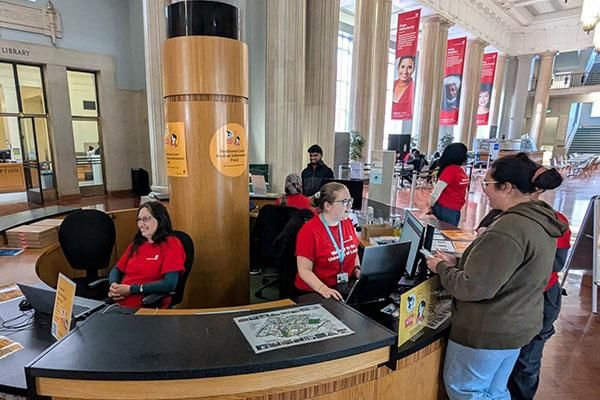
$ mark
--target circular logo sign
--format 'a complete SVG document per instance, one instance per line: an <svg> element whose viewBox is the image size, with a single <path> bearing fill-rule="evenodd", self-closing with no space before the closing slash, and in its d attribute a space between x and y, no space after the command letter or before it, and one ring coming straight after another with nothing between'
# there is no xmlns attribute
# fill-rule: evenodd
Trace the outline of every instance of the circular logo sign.
<svg viewBox="0 0 600 400"><path fill-rule="evenodd" d="M237 177L241 175L245 172L247 164L247 135L244 127L236 123L230 123L224 125L215 132L210 143L210 157L213 165L221 174L231 177Z"/></svg>

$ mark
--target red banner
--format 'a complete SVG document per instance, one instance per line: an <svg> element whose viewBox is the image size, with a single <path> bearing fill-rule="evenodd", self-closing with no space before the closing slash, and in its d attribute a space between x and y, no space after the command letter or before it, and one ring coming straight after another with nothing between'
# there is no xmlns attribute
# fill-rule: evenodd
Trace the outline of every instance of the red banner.
<svg viewBox="0 0 600 400"><path fill-rule="evenodd" d="M440 125L456 125L458 121L464 64L465 53L466 49L467 37L448 40L448 44L445 71L445 76L443 82L443 88L440 121Z"/></svg>
<svg viewBox="0 0 600 400"><path fill-rule="evenodd" d="M397 120L410 120L413 116L413 102L415 85L413 76L416 69L416 58L420 17L421 9L398 14L398 27L396 39L396 56L394 66L394 82L392 98L392 119Z"/></svg>
<svg viewBox="0 0 600 400"><path fill-rule="evenodd" d="M489 110L491 101L491 97L495 75L497 57L498 53L486 53L483 57L478 104L476 120L476 125L487 125L489 118Z"/></svg>

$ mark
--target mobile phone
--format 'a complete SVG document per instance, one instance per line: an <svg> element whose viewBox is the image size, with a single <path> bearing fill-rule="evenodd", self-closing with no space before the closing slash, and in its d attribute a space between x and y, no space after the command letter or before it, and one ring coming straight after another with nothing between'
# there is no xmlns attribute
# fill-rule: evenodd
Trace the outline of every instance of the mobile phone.
<svg viewBox="0 0 600 400"><path fill-rule="evenodd" d="M427 258L431 258L435 257L429 250L425 249L420 249L420 253L425 257Z"/></svg>

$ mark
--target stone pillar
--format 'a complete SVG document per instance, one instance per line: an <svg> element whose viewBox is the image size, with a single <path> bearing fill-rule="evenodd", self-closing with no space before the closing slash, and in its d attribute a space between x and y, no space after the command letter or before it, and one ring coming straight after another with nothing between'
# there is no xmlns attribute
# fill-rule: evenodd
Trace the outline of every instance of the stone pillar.
<svg viewBox="0 0 600 400"><path fill-rule="evenodd" d="M266 161L271 167L270 191L282 192L285 176L292 172L300 173L303 167L303 157L306 150L303 146L303 128L305 92L306 54L306 0L285 1L275 0L267 0L267 30L266 97Z"/></svg>
<svg viewBox="0 0 600 400"><path fill-rule="evenodd" d="M501 97L504 81L505 66L507 57L504 55L498 54L496 61L496 67L495 74L491 96L489 121L488 122L490 129L490 133L496 132L496 137L498 137L497 133L498 127L499 115L501 107Z"/></svg>
<svg viewBox="0 0 600 400"><path fill-rule="evenodd" d="M164 193L168 192L168 183L164 150L164 114L162 80L161 46L166 38L166 26L165 13L163 1L151 0L143 0L144 41L146 86L148 117L148 131L150 143L152 191Z"/></svg>
<svg viewBox="0 0 600 400"><path fill-rule="evenodd" d="M387 78L388 66L387 62L388 58L392 5L392 0L380 0L377 2L376 15L376 33L373 62L373 81L371 97L372 97L370 117L370 150L381 150L383 146L384 134Z"/></svg>
<svg viewBox="0 0 600 400"><path fill-rule="evenodd" d="M459 115L459 123L460 141L470 149L476 136L476 118L477 108L480 86L482 61L485 48L488 44L479 38L468 39L466 52L465 69L462 84Z"/></svg>
<svg viewBox="0 0 600 400"><path fill-rule="evenodd" d="M533 106L530 134L532 141L536 143L536 149L540 149L543 141L544 128L550 93L550 85L551 87L555 52L546 52L540 55L540 61L536 88Z"/></svg>
<svg viewBox="0 0 600 400"><path fill-rule="evenodd" d="M307 157L306 149L313 144L319 144L323 150L323 160L332 167L334 155L335 116L337 58L337 41L339 22L340 0L307 0L306 7L306 76L310 78L306 80L305 96L304 127L302 134L303 143L301 152L303 157Z"/></svg>
<svg viewBox="0 0 600 400"><path fill-rule="evenodd" d="M515 89L510 100L511 105L509 119L508 139L519 139L523 133L524 125L526 102L527 102L529 82L531 73L531 63L534 55L523 55L518 57L518 63L515 85Z"/></svg>
<svg viewBox="0 0 600 400"><path fill-rule="evenodd" d="M501 113L499 117L498 135L499 139L503 136L508 137L508 131L510 116L511 100L515 90L517 67L517 61L516 57L507 57L505 63L504 83L501 95Z"/></svg>

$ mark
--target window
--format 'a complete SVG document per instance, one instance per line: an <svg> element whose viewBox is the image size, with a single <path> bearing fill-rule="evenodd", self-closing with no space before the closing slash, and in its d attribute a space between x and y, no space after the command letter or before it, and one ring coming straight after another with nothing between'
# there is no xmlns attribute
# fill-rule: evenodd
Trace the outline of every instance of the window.
<svg viewBox="0 0 600 400"><path fill-rule="evenodd" d="M592 104L591 110L590 117L595 118L596 118L600 117L600 101L594 101Z"/></svg>
<svg viewBox="0 0 600 400"><path fill-rule="evenodd" d="M335 132L345 132L350 131L351 127L350 114L350 98L352 67L352 57L353 39L352 35L346 32L338 31L338 38L337 61L336 90L335 121Z"/></svg>

